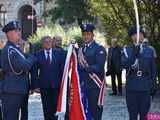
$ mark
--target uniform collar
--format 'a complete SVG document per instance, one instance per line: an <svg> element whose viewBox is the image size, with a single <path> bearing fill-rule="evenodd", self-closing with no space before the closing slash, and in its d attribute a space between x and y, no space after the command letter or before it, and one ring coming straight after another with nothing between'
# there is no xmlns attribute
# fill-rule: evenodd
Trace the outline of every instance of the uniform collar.
<svg viewBox="0 0 160 120"><path fill-rule="evenodd" d="M15 44L12 42L8 40L7 43L9 45L13 46L17 48Z"/></svg>
<svg viewBox="0 0 160 120"><path fill-rule="evenodd" d="M9 46L11 46L17 49L20 53L24 54L24 52L12 42L8 40L6 44Z"/></svg>
<svg viewBox="0 0 160 120"><path fill-rule="evenodd" d="M49 51L49 53L52 53L52 48L48 49L50 50L44 49L45 54L46 53Z"/></svg>
<svg viewBox="0 0 160 120"><path fill-rule="evenodd" d="M95 40L91 41L90 43L86 44L84 44L84 46L91 47L96 43Z"/></svg>

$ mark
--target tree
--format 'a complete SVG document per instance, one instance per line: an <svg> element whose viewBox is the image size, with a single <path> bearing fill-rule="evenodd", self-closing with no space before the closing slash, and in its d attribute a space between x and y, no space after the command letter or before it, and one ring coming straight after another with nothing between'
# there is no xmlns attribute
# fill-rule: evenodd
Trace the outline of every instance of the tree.
<svg viewBox="0 0 160 120"><path fill-rule="evenodd" d="M56 2L57 6L56 7L51 9L52 10L47 11L50 16L51 14L53 24L57 19L63 20L68 24L73 23L77 21L79 25L80 23L81 25L82 21L93 21L94 19L94 15L93 17L90 13L90 11L87 0L57 0Z"/></svg>
<svg viewBox="0 0 160 120"><path fill-rule="evenodd" d="M116 36L120 39L121 39L123 44L125 44L127 41L127 32L129 28L133 25L136 25L136 21L135 16L133 2L132 0L90 0L90 6L92 10L92 13L96 15L100 18L101 23L108 35L109 36ZM140 24L141 25L145 28L147 34L146 34L150 41L150 42L155 48L157 52L158 57L158 61L159 71L160 69L160 59L159 61L160 55L160 9L160 0L137 0L139 14Z"/></svg>

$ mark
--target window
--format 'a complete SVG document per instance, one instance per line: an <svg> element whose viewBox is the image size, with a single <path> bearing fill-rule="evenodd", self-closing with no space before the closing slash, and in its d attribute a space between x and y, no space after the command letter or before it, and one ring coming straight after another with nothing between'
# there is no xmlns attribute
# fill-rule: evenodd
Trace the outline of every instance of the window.
<svg viewBox="0 0 160 120"><path fill-rule="evenodd" d="M4 26L5 24L5 19L6 13L6 9L3 4L0 4L0 27Z"/></svg>

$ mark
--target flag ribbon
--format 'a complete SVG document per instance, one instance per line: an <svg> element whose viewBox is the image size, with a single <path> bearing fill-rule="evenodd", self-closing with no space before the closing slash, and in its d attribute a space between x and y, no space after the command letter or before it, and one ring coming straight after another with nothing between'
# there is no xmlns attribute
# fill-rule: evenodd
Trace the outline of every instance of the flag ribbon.
<svg viewBox="0 0 160 120"><path fill-rule="evenodd" d="M100 90L99 94L98 103L96 103L100 106L103 106L104 104L104 96L105 82L105 75L102 81L101 79L100 79L97 74L92 72L93 73L89 73L89 76L94 82L98 87ZM82 49L81 47L78 52L78 56L80 64L83 66L87 66L88 68L89 65L85 59Z"/></svg>

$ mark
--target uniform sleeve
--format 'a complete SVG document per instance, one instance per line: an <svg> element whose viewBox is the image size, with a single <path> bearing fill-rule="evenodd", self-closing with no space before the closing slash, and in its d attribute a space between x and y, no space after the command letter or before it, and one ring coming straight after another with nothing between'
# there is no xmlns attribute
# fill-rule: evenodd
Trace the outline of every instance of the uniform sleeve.
<svg viewBox="0 0 160 120"><path fill-rule="evenodd" d="M136 58L134 55L135 54L130 54L131 50L127 48L123 48L121 52L121 64L122 68L127 69L133 64Z"/></svg>
<svg viewBox="0 0 160 120"><path fill-rule="evenodd" d="M2 59L1 54L1 49L0 52L0 69L1 67L1 57Z"/></svg>
<svg viewBox="0 0 160 120"><path fill-rule="evenodd" d="M157 78L157 71L155 59L154 55L154 51L153 51L151 63L151 78L153 83L153 87L155 87Z"/></svg>
<svg viewBox="0 0 160 120"><path fill-rule="evenodd" d="M106 53L105 49L101 46L100 45L98 49L97 49L95 57L96 61L95 63L97 64L91 65L89 66L90 72L99 73L101 73L104 69L106 58Z"/></svg>
<svg viewBox="0 0 160 120"><path fill-rule="evenodd" d="M11 64L11 68L12 66L15 71L20 71L29 72L29 71L31 68L35 60L34 56L33 55L29 55L28 58L23 58L20 54L15 51L11 52L13 53L9 53L9 58L8 58Z"/></svg>

